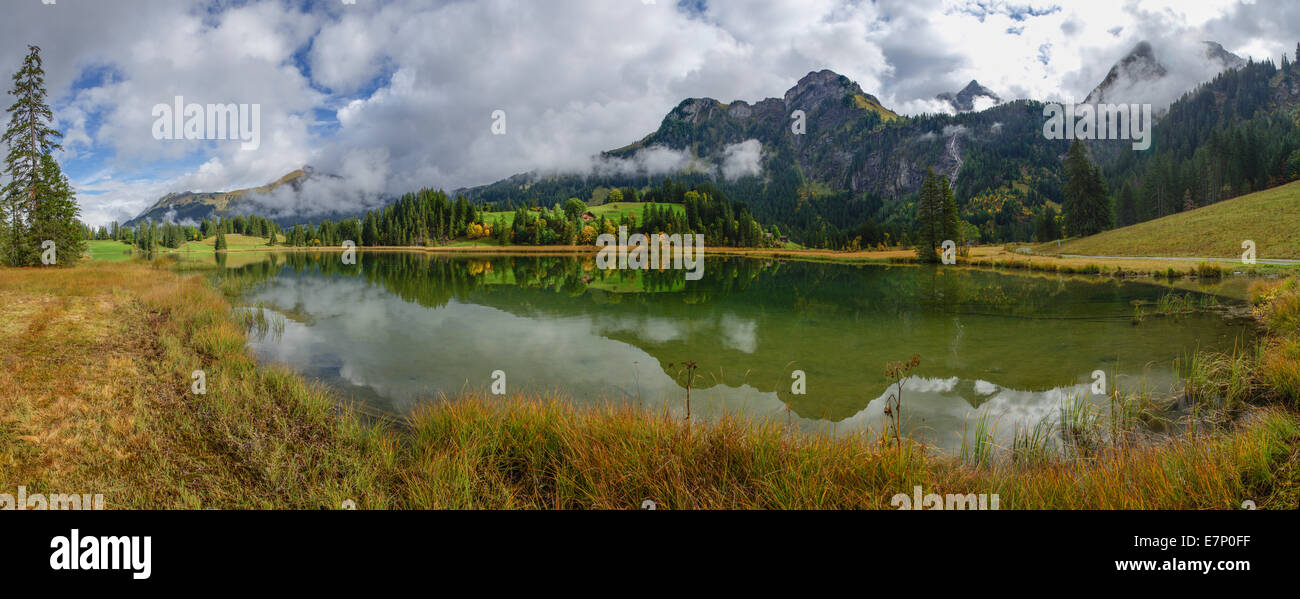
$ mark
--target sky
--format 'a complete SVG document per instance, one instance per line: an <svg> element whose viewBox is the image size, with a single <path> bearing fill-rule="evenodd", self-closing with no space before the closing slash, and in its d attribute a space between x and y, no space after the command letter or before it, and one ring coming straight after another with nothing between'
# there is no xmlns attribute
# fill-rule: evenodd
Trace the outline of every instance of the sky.
<svg viewBox="0 0 1300 599"><path fill-rule="evenodd" d="M313 210L346 209L424 187L452 189L489 183L525 171L590 173L600 152L628 145L656 129L669 110L688 97L754 101L780 96L808 72L827 68L847 76L895 111L910 114L946 110L933 96L959 90L974 78L1006 99L1081 100L1138 41L1149 40L1180 86L1188 89L1208 77L1189 60L1200 40L1214 40L1243 58L1279 60L1300 42L1300 2L1289 0L1104 0L1033 2L986 0L246 0L1 0L0 76L17 71L29 44L41 46L50 98L64 146L57 157L75 186L84 221L96 225L128 220L169 192L229 190L266 184L305 164L338 177L320 178L310 198ZM188 103L257 106L260 136L258 147L199 131L201 139L168 139L159 129L158 105L172 106L180 95Z"/></svg>

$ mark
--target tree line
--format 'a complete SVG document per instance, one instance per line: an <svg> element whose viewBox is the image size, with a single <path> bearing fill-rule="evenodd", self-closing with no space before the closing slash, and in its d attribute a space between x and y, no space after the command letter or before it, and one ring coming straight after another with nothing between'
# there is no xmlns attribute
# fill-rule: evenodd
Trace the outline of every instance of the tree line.
<svg viewBox="0 0 1300 599"><path fill-rule="evenodd" d="M115 239L130 243L144 251L179 247L186 242L218 236L218 245L230 234L260 237L269 245L281 244L291 247L337 246L348 240L369 247L439 246L461 240L488 240L503 245L592 245L600 234L615 234L624 227L631 233L703 234L708 245L748 247L776 244L781 234L774 226L764 230L744 204L732 201L709 181L690 185L666 177L659 186L643 190L632 188L610 190L606 201L640 203L640 209L620 210L615 215L593 214L587 203L574 197L550 207L521 206L511 211L493 211L494 206L473 203L461 196L453 200L442 190L424 189L404 195L384 207L368 211L362 217L302 224L282 229L271 219L255 215L206 219L196 226L147 221L134 227L108 226L95 230L82 226L82 236L91 239Z"/></svg>

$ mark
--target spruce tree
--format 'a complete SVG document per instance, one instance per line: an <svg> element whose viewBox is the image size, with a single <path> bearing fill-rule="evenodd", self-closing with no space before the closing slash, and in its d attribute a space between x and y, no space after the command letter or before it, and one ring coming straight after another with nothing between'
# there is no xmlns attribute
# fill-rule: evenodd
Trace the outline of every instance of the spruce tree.
<svg viewBox="0 0 1300 599"><path fill-rule="evenodd" d="M928 169L922 185L916 208L916 217L918 232L916 248L918 259L925 262L937 262L940 258L934 249L942 242L945 228L944 190L940 179L936 177L932 170Z"/></svg>
<svg viewBox="0 0 1300 599"><path fill-rule="evenodd" d="M85 251L85 240L80 230L79 211L71 185L52 156L46 154L41 158L39 176L38 201L30 215L30 228L28 232L28 247L39 248L45 240L54 241L57 254L57 264L62 266L75 264Z"/></svg>
<svg viewBox="0 0 1300 599"><path fill-rule="evenodd" d="M10 116L8 128L0 139L8 147L4 172L10 179L0 194L0 211L8 223L5 240L0 243L0 257L5 263L15 266L35 264L39 259L39 244L31 246L34 214L43 217L67 217L66 211L58 209L46 210L39 206L46 198L42 197L42 158L61 148L57 141L63 135L54 128L52 112L46 103L43 66L38 46L29 46L29 51L20 70L13 75L13 89L8 93L17 99L7 110ZM41 225L42 229L57 228L62 225ZM69 256L74 262L79 253ZM76 227L74 211L71 216ZM59 251L66 256L71 252Z"/></svg>
<svg viewBox="0 0 1300 599"><path fill-rule="evenodd" d="M1066 177L1065 196L1062 211L1065 222L1066 234L1072 236L1086 236L1096 234L1111 228L1114 221L1113 208L1107 195L1106 189L1099 170L1088 158L1086 148L1076 139L1067 153L1064 164Z"/></svg>

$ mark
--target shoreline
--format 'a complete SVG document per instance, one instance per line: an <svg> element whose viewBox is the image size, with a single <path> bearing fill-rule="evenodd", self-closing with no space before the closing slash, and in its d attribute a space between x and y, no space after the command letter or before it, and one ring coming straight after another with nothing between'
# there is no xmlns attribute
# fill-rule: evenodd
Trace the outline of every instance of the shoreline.
<svg viewBox="0 0 1300 599"><path fill-rule="evenodd" d="M1033 254L1009 251L1004 246L976 246L971 249L970 255L959 257L953 266L961 267L998 268L1110 276L1148 276L1167 277L1172 270L1179 277L1194 276L1200 264L1209 262L1230 274L1254 276L1291 272L1299 265L1285 261L1265 261L1252 265L1238 265L1227 259L1204 259L1180 257L1152 257L1088 256ZM733 256L841 264L883 264L906 265L918 264L915 251L910 249L844 251L820 249L750 248L705 246L704 255ZM597 246L468 245L458 246L356 246L356 252L459 254L578 256L597 254L601 248ZM285 252L341 252L346 250L339 246L300 247L278 245L261 247L206 251L162 250L161 255L241 254ZM1189 266L1185 270L1174 266Z"/></svg>

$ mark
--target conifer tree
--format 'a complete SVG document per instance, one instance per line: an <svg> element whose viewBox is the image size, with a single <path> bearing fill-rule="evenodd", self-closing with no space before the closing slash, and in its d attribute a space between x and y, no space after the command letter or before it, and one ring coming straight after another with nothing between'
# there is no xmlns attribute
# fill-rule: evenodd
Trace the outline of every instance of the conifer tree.
<svg viewBox="0 0 1300 599"><path fill-rule="evenodd" d="M939 178L935 176L933 170L928 169L921 188L916 209L918 232L916 248L918 259L927 262L937 262L939 257L935 250L942 241L945 230L945 202L943 184Z"/></svg>
<svg viewBox="0 0 1300 599"><path fill-rule="evenodd" d="M31 242L33 230L59 229L77 226L75 210L70 214L63 208L44 208L40 205L48 199L42 196L43 188L62 186L64 181L42 182L43 158L62 147L57 142L63 135L54 128L52 112L47 104L42 62L38 46L29 46L29 51L20 70L13 75L13 89L8 93L17 99L7 110L10 116L9 125L0 140L7 145L4 172L10 179L0 194L0 216L7 220L6 238L0 242L0 259L10 265L19 266L35 264L39 259L39 242L34 247ZM35 218L72 218L71 224L35 223ZM73 249L58 252L70 262L74 262L80 254Z"/></svg>
<svg viewBox="0 0 1300 599"><path fill-rule="evenodd" d="M75 265L85 250L85 240L80 231L79 210L71 185L52 156L46 154L41 158L39 176L38 201L30 215L30 229L28 233L28 247L39 248L45 240L54 241L57 252L57 265Z"/></svg>
<svg viewBox="0 0 1300 599"><path fill-rule="evenodd" d="M1073 236L1088 236L1107 230L1113 225L1114 213L1099 170L1088 158L1086 148L1076 139L1067 153L1065 161L1066 186L1064 192L1065 197L1062 211L1065 222L1066 234Z"/></svg>

